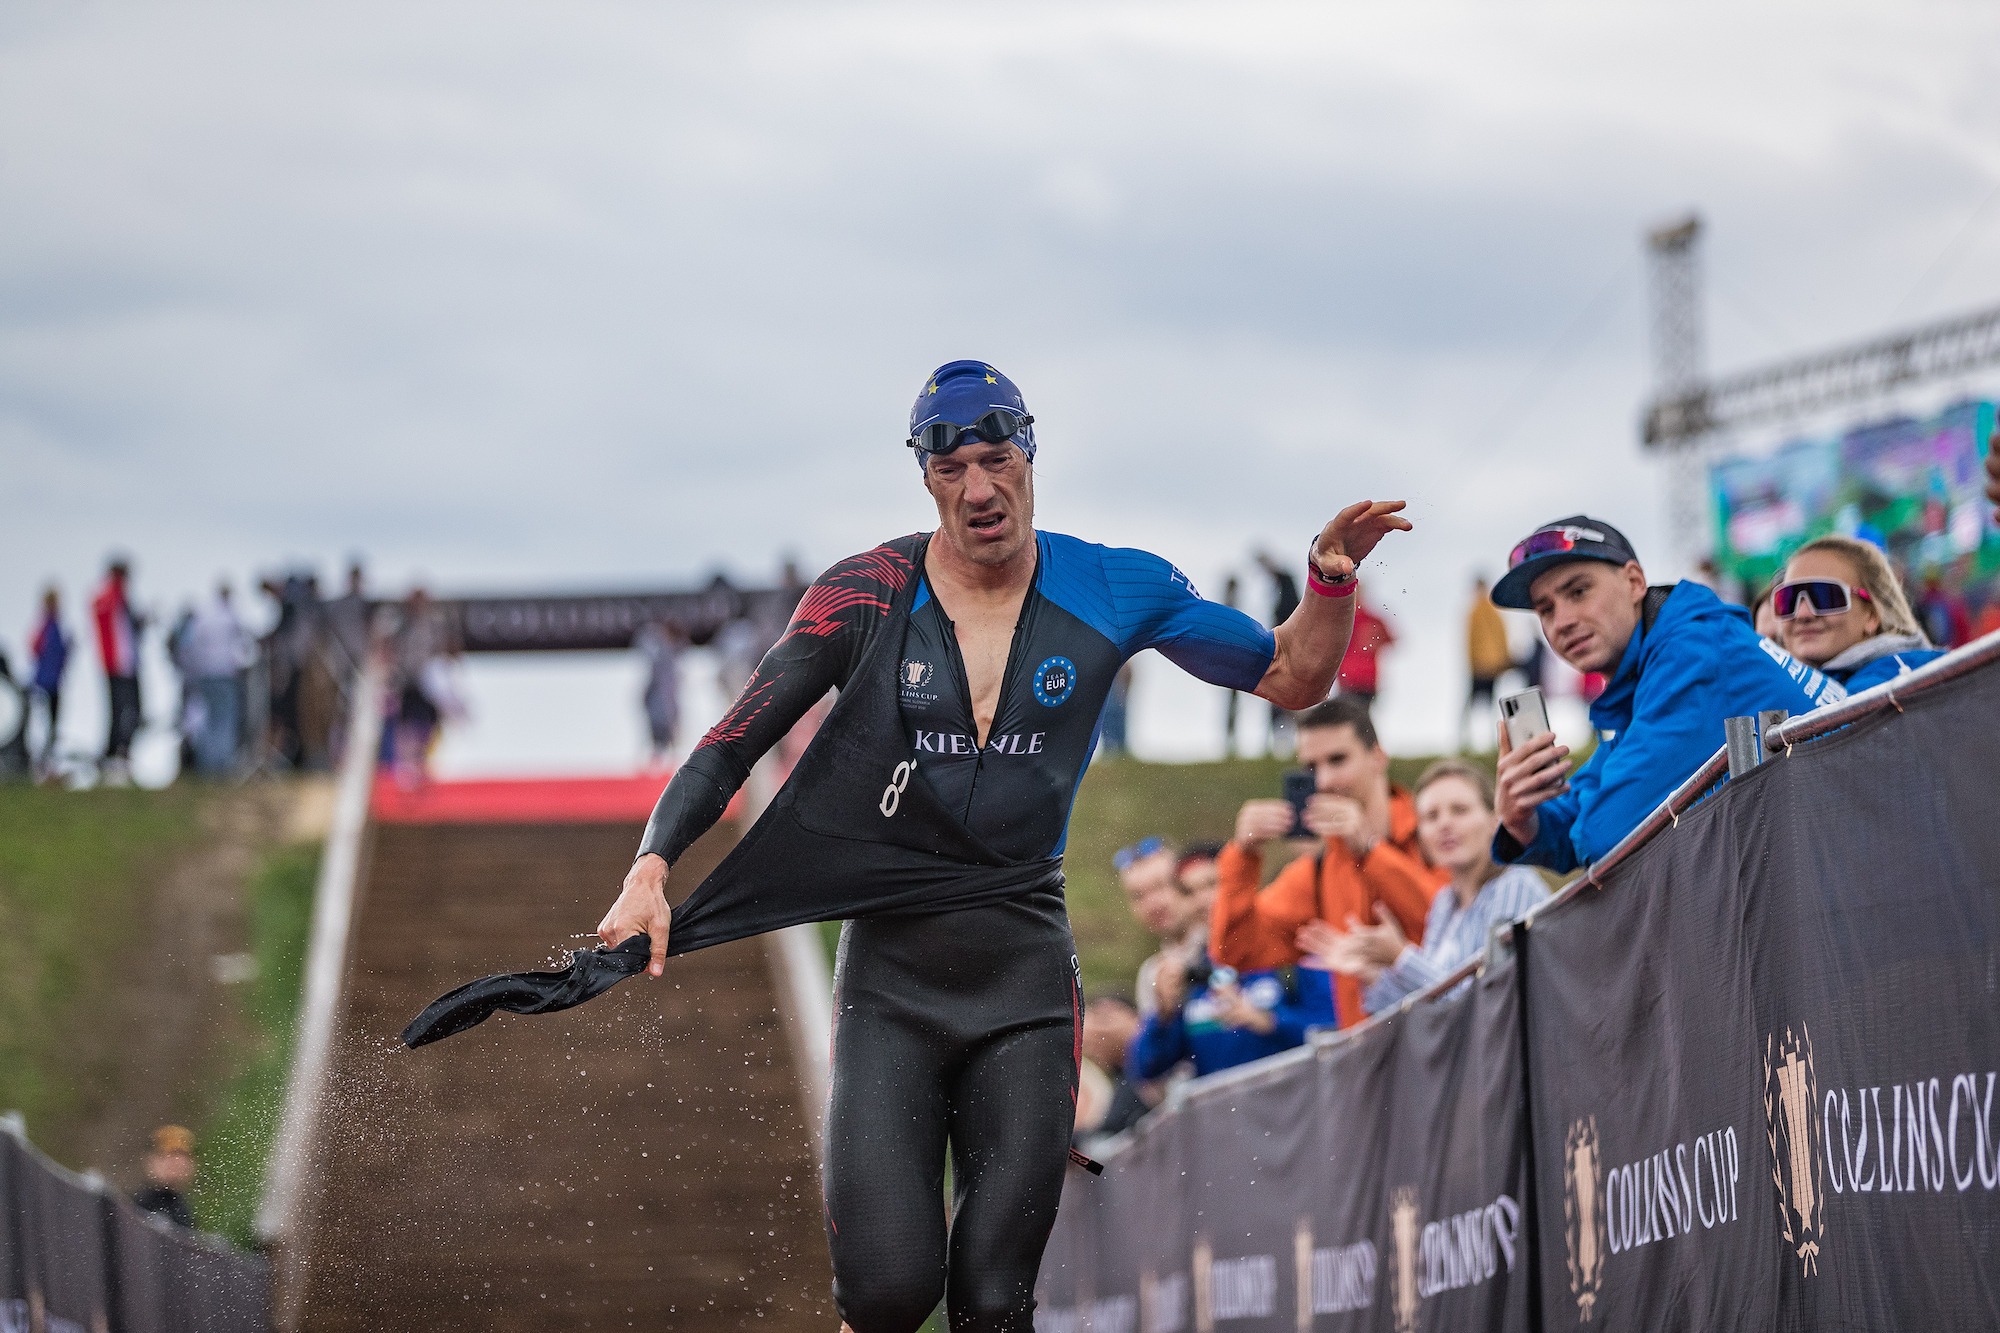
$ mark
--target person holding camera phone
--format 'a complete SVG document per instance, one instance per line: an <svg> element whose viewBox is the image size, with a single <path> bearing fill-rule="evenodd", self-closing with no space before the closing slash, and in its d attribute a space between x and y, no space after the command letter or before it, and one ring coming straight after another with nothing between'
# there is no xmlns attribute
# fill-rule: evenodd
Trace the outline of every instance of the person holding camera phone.
<svg viewBox="0 0 2000 1333"><path fill-rule="evenodd" d="M955 1331L1029 1328L1036 1281L1068 1167L1080 1038L1080 971L1064 905L1062 861L1073 794L1095 748L1102 707L1123 662L1149 647L1206 682L1254 693L1287 710L1325 698L1351 633L1355 568L1389 532L1410 529L1399 500L1350 504L1308 538L1307 597L1276 631L1200 596L1184 573L1151 552L1107 547L1035 528L1035 425L1015 384L983 361L953 361L927 376L911 409L907 441L936 514L934 531L896 538L838 563L803 593L792 621L722 721L697 744L660 799L625 882L597 932L613 950L646 936L649 976L663 975L671 926L682 949L812 920L841 919L823 1194L837 1308L861 1333L914 1333L944 1298ZM717 820L755 762L832 688L839 699L776 798L721 865L671 914L665 892L671 863ZM954 1168L949 1215L943 1187L947 1152Z"/></svg>
<svg viewBox="0 0 2000 1333"><path fill-rule="evenodd" d="M1285 799L1252 799L1240 809L1234 839L1217 855L1218 890L1210 921L1210 954L1220 963L1243 972L1293 967L1313 950L1299 938L1307 925L1395 920L1407 939L1421 944L1433 895L1450 880L1449 872L1428 865L1417 842L1417 820L1411 796L1388 781L1389 757L1380 745L1365 703L1351 696L1340 696L1309 709L1298 718L1298 759L1313 781L1301 812ZM1263 843L1302 836L1318 843L1317 855L1301 855L1283 868L1268 887L1261 888ZM1333 984L1338 1021L1345 1028L1363 1019L1362 984L1355 976L1341 976Z"/></svg>
<svg viewBox="0 0 2000 1333"><path fill-rule="evenodd" d="M1507 573L1492 590L1496 606L1535 611L1551 649L1579 673L1603 673L1608 684L1589 709L1598 744L1584 765L1571 775L1567 749L1549 731L1515 742L1501 724L1496 791L1500 827L1493 839L1493 858L1504 865L1522 861L1564 873L1602 857L1724 744L1724 719L1781 709L1797 715L1846 697L1842 685L1757 634L1747 609L1727 604L1693 579L1651 588L1629 541L1612 525L1579 513L1540 527L1513 548Z"/></svg>
<svg viewBox="0 0 2000 1333"><path fill-rule="evenodd" d="M1300 1046L1311 1028L1334 1025L1336 1015L1329 975L1324 971L1293 966L1240 973L1201 954L1181 967L1162 967L1155 973L1156 1008L1132 1042L1126 1058L1127 1077L1139 1081L1161 1078L1183 1060L1192 1060L1196 1076L1203 1076Z"/></svg>

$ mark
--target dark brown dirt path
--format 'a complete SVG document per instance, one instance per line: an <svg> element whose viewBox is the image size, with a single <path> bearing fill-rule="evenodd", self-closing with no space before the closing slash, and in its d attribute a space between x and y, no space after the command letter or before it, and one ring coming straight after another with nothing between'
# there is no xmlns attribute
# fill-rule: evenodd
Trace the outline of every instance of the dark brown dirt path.
<svg viewBox="0 0 2000 1333"><path fill-rule="evenodd" d="M578 1010L535 1017L499 1016L477 1029L415 1052L401 1051L394 1034L433 996L476 975L550 964L597 920L629 862L640 828L626 825L386 826L376 829L355 929L347 1006L336 1046L331 1107L318 1132L320 1171L309 1192L304 1328L313 1333L389 1328L535 1330L602 1328L827 1330L836 1326L811 1141L764 948L754 939L673 960L664 981L632 980ZM684 894L727 849L735 829L721 825L685 856L673 883Z"/></svg>

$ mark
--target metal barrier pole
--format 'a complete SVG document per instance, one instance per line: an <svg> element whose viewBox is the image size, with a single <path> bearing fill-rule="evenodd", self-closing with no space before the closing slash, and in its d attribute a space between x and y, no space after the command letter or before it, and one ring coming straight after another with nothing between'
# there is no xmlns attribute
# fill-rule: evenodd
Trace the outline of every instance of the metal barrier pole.
<svg viewBox="0 0 2000 1333"><path fill-rule="evenodd" d="M1725 718L1725 745L1729 776L1733 780L1755 769L1763 760L1758 734L1758 719L1751 716Z"/></svg>

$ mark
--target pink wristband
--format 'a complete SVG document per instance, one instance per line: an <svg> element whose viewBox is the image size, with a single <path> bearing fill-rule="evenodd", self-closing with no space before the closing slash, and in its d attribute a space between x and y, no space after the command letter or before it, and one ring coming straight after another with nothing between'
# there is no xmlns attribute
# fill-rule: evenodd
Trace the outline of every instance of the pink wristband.
<svg viewBox="0 0 2000 1333"><path fill-rule="evenodd" d="M1358 579L1350 575L1342 584L1324 579L1315 563L1308 560L1308 587L1315 593L1322 596L1336 598L1352 595L1358 587Z"/></svg>

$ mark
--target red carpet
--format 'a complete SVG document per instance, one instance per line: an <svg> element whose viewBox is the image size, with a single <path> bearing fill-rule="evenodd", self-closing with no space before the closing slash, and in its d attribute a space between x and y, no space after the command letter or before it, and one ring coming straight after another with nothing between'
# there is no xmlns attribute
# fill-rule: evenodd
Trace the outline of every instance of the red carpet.
<svg viewBox="0 0 2000 1333"><path fill-rule="evenodd" d="M383 823L410 824L643 822L650 814L670 775L664 773L622 777L532 778L433 782L415 791L405 790L388 774L378 774L372 794L371 818ZM724 816L732 819L740 813L740 792Z"/></svg>

